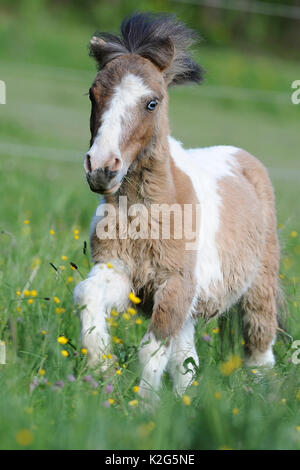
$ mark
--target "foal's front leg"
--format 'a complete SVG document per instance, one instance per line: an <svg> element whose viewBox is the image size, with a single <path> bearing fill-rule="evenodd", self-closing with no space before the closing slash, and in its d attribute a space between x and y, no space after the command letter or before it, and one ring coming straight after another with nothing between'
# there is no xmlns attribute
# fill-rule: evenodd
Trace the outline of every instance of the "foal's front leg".
<svg viewBox="0 0 300 470"><path fill-rule="evenodd" d="M110 312L113 307L121 310L126 308L128 304L128 295L130 292L130 281L123 264L119 261L111 260L112 269L105 264L95 264L86 279L78 284L74 291L74 302L82 308L81 313L81 338L83 346L87 348L88 352L88 362L90 366L95 366L101 359L101 355L108 352L110 348L110 338L107 329L106 317Z"/></svg>
<svg viewBox="0 0 300 470"><path fill-rule="evenodd" d="M153 313L151 323L147 332L140 344L139 351L139 357L142 368L142 375L140 385L140 395L145 398L154 399L155 395L159 388L162 375L168 364L174 382L174 389L180 393L184 384L185 388L189 385L191 378L183 380L178 376L183 372L181 363L190 355L196 356L194 348L186 347L181 348L183 326L191 313L194 292L191 286L187 287L183 279L179 276L172 276L159 288L155 295ZM193 330L189 339L193 339Z"/></svg>

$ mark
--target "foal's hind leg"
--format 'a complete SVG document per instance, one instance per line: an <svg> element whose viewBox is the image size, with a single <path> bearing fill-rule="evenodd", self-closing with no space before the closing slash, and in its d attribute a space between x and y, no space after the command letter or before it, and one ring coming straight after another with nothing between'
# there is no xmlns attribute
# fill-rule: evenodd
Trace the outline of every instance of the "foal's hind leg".
<svg viewBox="0 0 300 470"><path fill-rule="evenodd" d="M87 348L88 352L88 362L90 366L95 366L101 359L101 354L106 353L110 350L110 337L107 328L106 317L110 312L113 307L120 309L126 308L130 291L130 282L123 265L115 259L112 263L114 268L109 268L104 264L97 264L94 266L86 279L77 285L74 291L74 302L82 308L81 315L81 338L83 346Z"/></svg>
<svg viewBox="0 0 300 470"><path fill-rule="evenodd" d="M245 351L246 357L245 364L249 366L270 366L274 365L275 361L272 349L272 346L275 341L277 325L277 304L278 286L277 275L268 270L268 266L264 265L262 269L252 285L243 297L244 321L244 329Z"/></svg>

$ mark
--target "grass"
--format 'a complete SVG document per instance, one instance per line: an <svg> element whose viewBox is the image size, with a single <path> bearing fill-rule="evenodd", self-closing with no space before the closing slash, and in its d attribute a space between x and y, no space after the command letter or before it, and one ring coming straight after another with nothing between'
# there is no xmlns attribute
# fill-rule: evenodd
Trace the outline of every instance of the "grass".
<svg viewBox="0 0 300 470"><path fill-rule="evenodd" d="M221 366L233 355L242 356L242 345L234 322L234 352L226 344L222 354L220 336L215 321L207 325L199 323L196 336L200 365L197 381L186 393L191 402L173 396L168 376L164 378L159 409L153 415L143 412L139 404L131 406L136 397L133 387L138 384L137 346L147 327L147 320L139 313L126 320L120 314L111 333L122 341L113 344L118 364L112 361L109 376L103 377L88 370L79 344L79 320L72 303L72 291L75 284L89 272L89 253L83 254L84 241L88 241L88 226L98 200L87 188L82 168L82 155L87 150L89 105L85 94L94 75L94 66L86 56L87 28L45 20L43 26L25 27L23 57L18 46L18 29L9 16L0 25L1 42L8 46L1 51L1 79L7 82L7 104L0 107L1 118L0 137L0 281L0 339L6 341L7 365L0 365L0 448L67 449L300 449L300 394L299 365L293 364L291 343L279 336L275 349L277 364L273 370L264 373L239 367L235 370ZM294 339L300 338L299 306L300 248L300 233L298 193L300 168L298 156L298 108L289 104L290 83L297 78L298 65L260 56L246 56L236 51L203 48L198 53L207 71L207 84L202 87L179 88L171 91L170 110L172 134L190 146L234 144L245 148L259 157L268 166L275 187L282 254L281 276L289 312L287 329ZM286 97L286 103L279 104L261 95L259 101L250 93L258 90ZM60 345L56 339L64 334L75 347ZM23 292L34 272L28 296L17 295ZM105 390L108 383L114 386L110 394ZM109 407L104 406L109 398L115 400ZM204 333L210 334L210 342L205 341ZM61 356L62 349L68 351L68 357ZM241 88L242 99L235 98ZM71 261L79 268L71 269ZM68 380L70 374L76 381Z"/></svg>

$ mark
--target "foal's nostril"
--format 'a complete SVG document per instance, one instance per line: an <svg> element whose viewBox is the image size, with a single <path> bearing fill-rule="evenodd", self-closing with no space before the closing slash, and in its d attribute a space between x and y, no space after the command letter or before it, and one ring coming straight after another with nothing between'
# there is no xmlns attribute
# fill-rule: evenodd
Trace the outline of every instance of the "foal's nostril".
<svg viewBox="0 0 300 470"><path fill-rule="evenodd" d="M116 157L115 157L111 165L110 166L110 170L113 171L119 171L121 169L122 163L120 158Z"/></svg>
<svg viewBox="0 0 300 470"><path fill-rule="evenodd" d="M86 172L90 172L92 171L91 162L91 158L89 154L86 154L85 161L84 160L84 165Z"/></svg>

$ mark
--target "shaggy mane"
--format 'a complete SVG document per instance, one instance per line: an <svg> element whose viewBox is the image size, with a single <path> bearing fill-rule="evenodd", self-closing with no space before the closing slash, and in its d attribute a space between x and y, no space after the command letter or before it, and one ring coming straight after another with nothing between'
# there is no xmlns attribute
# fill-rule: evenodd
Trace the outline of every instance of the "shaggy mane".
<svg viewBox="0 0 300 470"><path fill-rule="evenodd" d="M92 39L90 45L90 53L97 60L100 70L111 60L121 55L130 53L134 54L138 54L151 60L163 71L167 84L181 84L187 82L194 82L199 83L203 77L203 70L192 59L189 53L189 49L196 40L196 34L182 23L178 21L174 15L145 13L136 13L131 16L124 19L121 25L121 34L117 35L109 33L97 33Z"/></svg>

